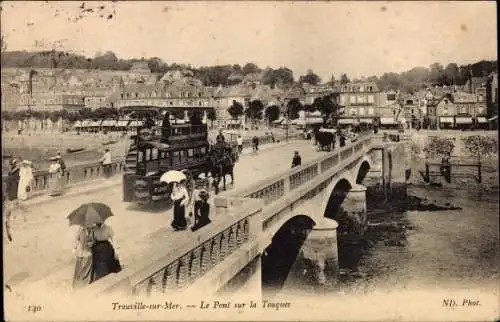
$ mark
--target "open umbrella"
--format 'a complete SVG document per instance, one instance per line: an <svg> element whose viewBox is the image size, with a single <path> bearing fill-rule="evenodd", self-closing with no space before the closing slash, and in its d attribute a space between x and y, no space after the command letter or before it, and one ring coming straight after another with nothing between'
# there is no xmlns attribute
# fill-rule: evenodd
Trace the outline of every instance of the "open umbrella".
<svg viewBox="0 0 500 322"><path fill-rule="evenodd" d="M82 205L67 216L70 222L70 225L78 225L86 227L94 225L98 223L102 223L109 217L113 216L111 209L107 205L100 203L88 203Z"/></svg>
<svg viewBox="0 0 500 322"><path fill-rule="evenodd" d="M160 178L160 182L164 182L168 183L177 182L177 183L183 180L186 180L186 175L180 171L172 170L170 170L163 174Z"/></svg>

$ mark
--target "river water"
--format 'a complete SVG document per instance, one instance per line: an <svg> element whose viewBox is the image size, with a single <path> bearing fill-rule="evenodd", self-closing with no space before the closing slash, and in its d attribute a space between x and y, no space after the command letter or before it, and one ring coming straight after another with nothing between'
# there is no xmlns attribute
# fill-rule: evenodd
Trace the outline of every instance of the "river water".
<svg viewBox="0 0 500 322"><path fill-rule="evenodd" d="M424 289L437 286L443 289L487 288L496 287L499 275L498 267L500 250L499 243L498 189L491 191L411 185L408 188L408 204L402 206L394 203L385 205L379 199L368 196L367 201L369 225L363 240L355 244L339 245L339 281L321 285L316 281L313 272L315 267L299 253L288 274L284 272L286 280L280 290L270 291L274 283L263 283L265 294L271 297L293 295L342 294L346 295L363 293L368 294L374 291ZM264 280L274 280L270 277L263 276Z"/></svg>

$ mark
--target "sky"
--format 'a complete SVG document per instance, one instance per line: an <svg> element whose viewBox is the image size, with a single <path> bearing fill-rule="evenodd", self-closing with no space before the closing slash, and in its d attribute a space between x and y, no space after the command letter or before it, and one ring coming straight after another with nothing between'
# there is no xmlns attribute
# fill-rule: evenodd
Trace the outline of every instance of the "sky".
<svg viewBox="0 0 500 322"><path fill-rule="evenodd" d="M68 51L94 57L97 52L114 51L119 58L161 57L167 63L182 63L197 66L256 63L260 68L285 66L293 70L296 78L311 69L325 81L333 75L338 79L342 72L352 78L375 75L379 76L385 72L401 72L417 66L428 66L436 61L444 65L450 62L461 64L472 63L482 59L497 60L496 2L313 2L214 2L193 1L189 2L131 1L98 2L4 1L2 5L1 26L8 50L43 50L52 49Z"/></svg>

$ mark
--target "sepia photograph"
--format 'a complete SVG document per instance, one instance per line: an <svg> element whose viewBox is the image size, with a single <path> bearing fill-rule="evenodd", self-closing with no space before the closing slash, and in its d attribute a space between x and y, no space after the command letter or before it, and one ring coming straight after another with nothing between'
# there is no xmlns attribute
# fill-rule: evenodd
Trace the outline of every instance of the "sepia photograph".
<svg viewBox="0 0 500 322"><path fill-rule="evenodd" d="M500 320L500 274L498 122L497 3L490 1L86 1L1 1L1 110L3 295L4 321L496 321Z"/></svg>

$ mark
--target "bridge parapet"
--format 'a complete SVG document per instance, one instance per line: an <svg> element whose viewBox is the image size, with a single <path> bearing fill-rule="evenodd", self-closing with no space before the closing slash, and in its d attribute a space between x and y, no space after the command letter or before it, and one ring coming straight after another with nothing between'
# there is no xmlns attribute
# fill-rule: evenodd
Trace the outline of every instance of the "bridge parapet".
<svg viewBox="0 0 500 322"><path fill-rule="evenodd" d="M246 199L233 204L229 203L225 205L230 207L232 215L222 222L209 226L194 233L192 238L180 238L169 244L167 253L164 246L160 249L150 249L133 262L137 263L126 268L118 274L112 274L91 284L85 291L95 295L117 291L132 295L150 295L154 293L163 293L167 291L182 291L215 266L250 241L255 240L260 233L261 227L261 221L262 201Z"/></svg>
<svg viewBox="0 0 500 322"><path fill-rule="evenodd" d="M95 180L103 178L105 176L102 164L98 162L83 164L66 169L63 179L63 183L66 185L72 185ZM32 190L35 195L43 194L49 190L49 179L50 175L48 170L41 170L33 172L34 179L32 185ZM111 165L111 171L110 175L114 175L123 172L124 169L123 164L120 160L114 160Z"/></svg>

